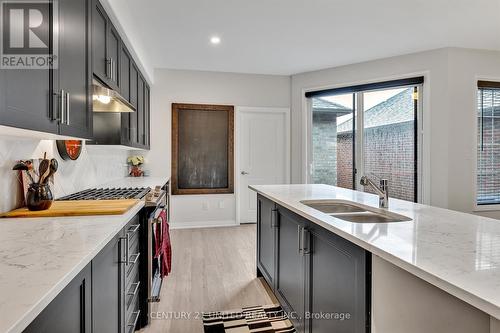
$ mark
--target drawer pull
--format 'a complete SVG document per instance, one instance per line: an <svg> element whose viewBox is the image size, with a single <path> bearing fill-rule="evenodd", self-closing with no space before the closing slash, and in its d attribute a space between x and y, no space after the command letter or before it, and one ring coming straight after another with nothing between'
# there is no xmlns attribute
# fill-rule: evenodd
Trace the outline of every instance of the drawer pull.
<svg viewBox="0 0 500 333"><path fill-rule="evenodd" d="M135 285L134 289L131 293L130 289L128 293L126 293L130 296L133 296L138 292L140 284L140 281L136 283L131 284L134 285Z"/></svg>
<svg viewBox="0 0 500 333"><path fill-rule="evenodd" d="M136 231L140 228L140 224L134 224L136 225L132 225L128 228L128 232L130 233L133 233L138 232Z"/></svg>
<svg viewBox="0 0 500 333"><path fill-rule="evenodd" d="M139 318L140 310L139 310L135 312L132 312L132 315L135 315L135 318L133 322L132 323L128 323L129 331L130 332L134 332Z"/></svg>
<svg viewBox="0 0 500 333"><path fill-rule="evenodd" d="M124 263L127 267L129 263L129 237L128 233L126 237L120 237L119 241L120 243L120 263ZM123 255L121 253L122 248L121 241L124 240L125 242L125 259L123 259Z"/></svg>
<svg viewBox="0 0 500 333"><path fill-rule="evenodd" d="M140 255L140 253L136 253L138 254L133 254L129 257L128 264L131 265L135 265L137 262ZM134 259L131 259L132 258Z"/></svg>

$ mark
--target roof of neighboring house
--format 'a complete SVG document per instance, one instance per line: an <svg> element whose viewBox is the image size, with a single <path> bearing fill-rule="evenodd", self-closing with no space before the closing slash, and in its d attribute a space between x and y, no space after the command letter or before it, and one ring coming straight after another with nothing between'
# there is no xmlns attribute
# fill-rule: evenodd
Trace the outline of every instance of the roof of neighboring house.
<svg viewBox="0 0 500 333"><path fill-rule="evenodd" d="M352 112L352 110L340 104L332 102L329 101L321 98L313 98L312 101L312 108L313 112L328 113L334 113L338 115L336 116L341 116Z"/></svg>
<svg viewBox="0 0 500 333"><path fill-rule="evenodd" d="M383 102L376 105L364 112L364 120L365 128L377 127L392 124L405 122L413 120L415 116L414 111L413 88L408 88L390 98ZM352 118L338 124L337 129L337 133L352 131Z"/></svg>

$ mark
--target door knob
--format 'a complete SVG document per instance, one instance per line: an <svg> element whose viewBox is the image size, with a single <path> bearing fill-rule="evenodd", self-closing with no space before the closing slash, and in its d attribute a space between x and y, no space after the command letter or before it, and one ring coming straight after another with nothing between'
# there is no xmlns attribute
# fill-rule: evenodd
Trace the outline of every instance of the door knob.
<svg viewBox="0 0 500 333"><path fill-rule="evenodd" d="M241 170L241 175L248 175L249 173L250 172L242 171Z"/></svg>

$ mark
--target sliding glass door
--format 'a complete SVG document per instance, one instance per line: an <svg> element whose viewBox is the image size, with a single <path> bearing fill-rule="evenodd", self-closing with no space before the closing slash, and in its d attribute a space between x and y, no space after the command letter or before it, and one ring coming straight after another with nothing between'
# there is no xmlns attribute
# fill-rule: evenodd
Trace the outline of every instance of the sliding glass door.
<svg viewBox="0 0 500 333"><path fill-rule="evenodd" d="M416 202L418 197L417 190L418 175L417 168L417 124L418 108L417 101L418 87L403 87L405 88L388 89L366 92L362 93L363 97L362 135L363 139L362 152L363 174L375 180L387 179L389 184L390 196L401 199ZM374 192L371 188L365 186L365 191Z"/></svg>
<svg viewBox="0 0 500 333"><path fill-rule="evenodd" d="M312 135L311 146L312 158L310 179L312 183L333 185L352 189L354 180L354 167L353 162L354 150L354 129L353 124L355 105L355 94L341 94L343 95L328 96L321 98L312 98Z"/></svg>
<svg viewBox="0 0 500 333"><path fill-rule="evenodd" d="M311 97L311 126L309 148L310 169L309 178L310 183L330 184L336 186L373 192L370 188L359 185L360 176L366 175L377 183L381 179L388 179L390 195L392 197L415 202L419 201L419 136L419 99L421 84L407 84L388 88L358 89L350 93L338 94L334 91L331 95L323 93Z"/></svg>

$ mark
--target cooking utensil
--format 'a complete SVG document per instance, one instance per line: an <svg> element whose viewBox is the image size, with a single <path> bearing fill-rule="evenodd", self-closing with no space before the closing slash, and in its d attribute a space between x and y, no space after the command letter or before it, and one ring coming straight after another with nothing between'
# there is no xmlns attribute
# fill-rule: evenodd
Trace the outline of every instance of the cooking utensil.
<svg viewBox="0 0 500 333"><path fill-rule="evenodd" d="M45 152L44 157L40 163L39 168L39 184L43 184L50 172L50 162L47 158L46 160L46 154Z"/></svg>
<svg viewBox="0 0 500 333"><path fill-rule="evenodd" d="M20 162L18 163L14 166L12 170L18 170L27 171L29 170L28 166L23 163Z"/></svg>
<svg viewBox="0 0 500 333"><path fill-rule="evenodd" d="M18 162L13 168L13 170L25 171L29 178L32 184L35 183L34 180L29 171L30 170L28 166L23 162Z"/></svg>
<svg viewBox="0 0 500 333"><path fill-rule="evenodd" d="M47 176L44 180L43 183L46 183L50 178L56 172L58 168L58 163L56 159L51 159L50 161L49 172Z"/></svg>

